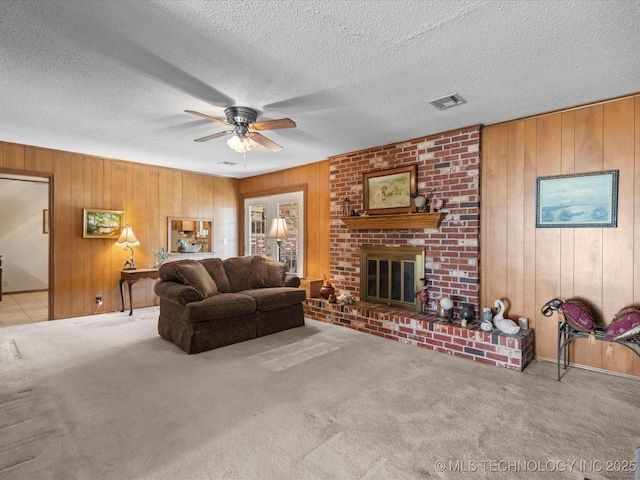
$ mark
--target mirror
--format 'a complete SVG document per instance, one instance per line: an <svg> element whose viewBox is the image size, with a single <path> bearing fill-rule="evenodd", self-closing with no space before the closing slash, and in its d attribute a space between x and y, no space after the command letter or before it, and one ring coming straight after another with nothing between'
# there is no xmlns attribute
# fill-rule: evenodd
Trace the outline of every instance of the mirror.
<svg viewBox="0 0 640 480"><path fill-rule="evenodd" d="M182 218L168 217L168 250L172 253L208 253L212 252L211 244L213 219L191 218Z"/></svg>

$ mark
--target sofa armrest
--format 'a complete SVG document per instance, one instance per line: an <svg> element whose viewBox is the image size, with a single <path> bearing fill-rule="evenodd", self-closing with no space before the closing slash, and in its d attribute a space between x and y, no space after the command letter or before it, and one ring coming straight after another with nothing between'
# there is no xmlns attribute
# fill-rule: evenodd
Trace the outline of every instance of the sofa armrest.
<svg viewBox="0 0 640 480"><path fill-rule="evenodd" d="M299 287L301 283L300 278L296 275L291 274L287 274L285 277L285 286L290 287L295 287L295 288Z"/></svg>
<svg viewBox="0 0 640 480"><path fill-rule="evenodd" d="M203 300L203 298L195 288L191 286L176 282L168 281L160 281L155 283L154 288L155 293L161 298L168 300L174 303L182 305Z"/></svg>

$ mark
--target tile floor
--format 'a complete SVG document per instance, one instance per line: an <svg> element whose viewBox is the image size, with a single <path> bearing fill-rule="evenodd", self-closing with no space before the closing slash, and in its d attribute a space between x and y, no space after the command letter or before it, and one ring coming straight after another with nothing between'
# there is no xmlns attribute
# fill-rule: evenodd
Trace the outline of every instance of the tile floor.
<svg viewBox="0 0 640 480"><path fill-rule="evenodd" d="M3 294L0 303L0 327L46 321L48 320L48 291L40 291L36 292Z"/></svg>

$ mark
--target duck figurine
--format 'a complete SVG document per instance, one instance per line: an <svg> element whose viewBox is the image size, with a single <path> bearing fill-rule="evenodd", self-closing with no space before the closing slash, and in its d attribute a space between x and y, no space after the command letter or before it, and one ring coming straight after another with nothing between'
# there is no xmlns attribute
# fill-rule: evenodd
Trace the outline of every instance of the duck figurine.
<svg viewBox="0 0 640 480"><path fill-rule="evenodd" d="M177 242L179 245L177 249L179 253L196 253L200 251L202 247L202 245L201 244L193 243L189 244L185 239L180 238Z"/></svg>
<svg viewBox="0 0 640 480"><path fill-rule="evenodd" d="M493 321L494 326L498 329L507 334L515 334L519 332L520 328L518 324L513 321L509 319L504 319L505 306L501 299L497 299L494 303L494 307L498 309L498 313L494 316Z"/></svg>

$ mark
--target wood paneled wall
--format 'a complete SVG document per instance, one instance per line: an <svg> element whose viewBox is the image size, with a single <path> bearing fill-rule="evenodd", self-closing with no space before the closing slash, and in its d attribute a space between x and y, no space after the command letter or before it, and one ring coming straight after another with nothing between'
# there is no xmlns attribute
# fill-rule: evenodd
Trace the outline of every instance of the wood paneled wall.
<svg viewBox="0 0 640 480"><path fill-rule="evenodd" d="M326 160L272 173L241 179L239 183L239 193L241 198L278 194L296 185L306 185L305 238L305 254L306 258L305 277L321 279L322 273L329 272L329 209L330 187L330 162ZM238 213L242 215L242 204ZM241 219L238 224L242 224ZM239 235L243 235L242 230Z"/></svg>
<svg viewBox="0 0 640 480"><path fill-rule="evenodd" d="M120 310L119 272L129 255L122 248L116 247L114 239L84 239L82 235L84 208L124 210L126 222L130 224L141 243L140 247L134 247L136 264L140 268L146 268L154 262L151 252L167 246L167 217L201 217L214 219L212 248L217 256L224 257L236 255L238 251L237 225L238 211L237 180L165 168L36 147L0 142L0 170L12 173L39 174L52 177L53 192L51 209L52 263L54 290L52 315L54 319L88 315L96 311L95 294L103 294L104 305L100 312ZM134 307L156 305L159 301L153 292L153 282L142 280L134 286Z"/></svg>
<svg viewBox="0 0 640 480"><path fill-rule="evenodd" d="M615 314L623 307L640 303L640 96L636 95L588 106L487 127L483 131L481 197L481 300L483 306L492 306L496 298L506 299L510 306L508 312L509 318L528 317L535 332L536 355L555 360L557 348L557 314L547 318L540 314L540 307L553 297L581 297L593 305L603 324L608 325ZM619 169L618 228L535 228L536 177L598 171ZM640 359L625 347L613 345L613 355L606 355L608 342L589 343L585 340L576 340L570 350L570 361L591 367L640 376Z"/></svg>

